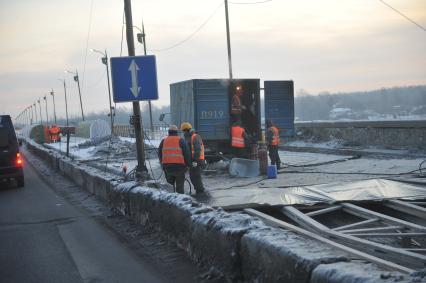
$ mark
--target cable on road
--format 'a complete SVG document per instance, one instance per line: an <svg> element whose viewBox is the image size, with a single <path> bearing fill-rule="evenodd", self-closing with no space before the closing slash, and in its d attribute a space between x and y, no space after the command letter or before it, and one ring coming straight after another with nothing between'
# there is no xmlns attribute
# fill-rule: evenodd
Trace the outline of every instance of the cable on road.
<svg viewBox="0 0 426 283"><path fill-rule="evenodd" d="M82 89L84 90L85 77L86 65L88 51L89 42L91 30L92 21L93 9L94 0L91 0L89 18L89 24L86 41L85 52L84 63L83 67L82 82Z"/></svg>

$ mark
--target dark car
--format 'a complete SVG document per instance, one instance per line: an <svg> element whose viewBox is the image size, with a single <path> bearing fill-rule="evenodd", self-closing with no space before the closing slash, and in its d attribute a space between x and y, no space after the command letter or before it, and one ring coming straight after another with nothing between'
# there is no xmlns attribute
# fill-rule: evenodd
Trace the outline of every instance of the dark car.
<svg viewBox="0 0 426 283"><path fill-rule="evenodd" d="M23 160L19 151L19 145L11 119L10 115L0 115L0 181L10 181L15 178L18 187L23 187L24 185Z"/></svg>

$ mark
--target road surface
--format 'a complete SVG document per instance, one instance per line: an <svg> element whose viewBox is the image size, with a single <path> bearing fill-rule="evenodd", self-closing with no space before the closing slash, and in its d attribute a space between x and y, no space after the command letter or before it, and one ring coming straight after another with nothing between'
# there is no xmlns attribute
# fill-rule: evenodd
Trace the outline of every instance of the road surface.
<svg viewBox="0 0 426 283"><path fill-rule="evenodd" d="M150 264L149 260L136 255L118 236L87 213L73 206L62 197L55 193L45 182L41 180L32 167L26 164L24 169L26 186L20 189L9 186L0 182L0 281L4 283L9 282L63 282L165 282L169 281L158 268Z"/></svg>

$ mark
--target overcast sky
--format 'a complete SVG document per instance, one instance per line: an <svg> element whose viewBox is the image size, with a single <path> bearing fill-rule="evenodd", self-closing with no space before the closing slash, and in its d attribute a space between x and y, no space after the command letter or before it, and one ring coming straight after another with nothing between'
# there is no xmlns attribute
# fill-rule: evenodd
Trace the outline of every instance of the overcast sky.
<svg viewBox="0 0 426 283"><path fill-rule="evenodd" d="M296 91L302 89L311 93L377 89L383 87L426 84L426 32L377 0L275 0L261 4L249 5L235 4L243 2L254 2L259 0L234 0L229 5L231 38L234 78L259 78L263 80L294 79ZM15 115L54 88L59 116L64 116L64 91L60 79L66 79L70 114L79 115L79 104L77 87L70 74L65 74L64 70L78 70L82 86L82 93L85 112L106 110L108 106L106 74L98 53L86 52L87 48L106 49L110 56L120 56L123 9L123 0L77 0L69 1L47 0L0 0L0 113ZM153 105L164 105L169 103L169 83L196 78L226 78L228 74L224 8L222 0L132 0L134 24L140 27L143 17L146 32L148 53L157 55L159 98ZM426 0L385 0L389 4L426 28ZM154 51L172 46L188 37L211 16L210 20L190 39L174 48L164 51ZM136 54L143 54L143 47L136 41ZM123 55L127 55L126 41L124 36Z"/></svg>

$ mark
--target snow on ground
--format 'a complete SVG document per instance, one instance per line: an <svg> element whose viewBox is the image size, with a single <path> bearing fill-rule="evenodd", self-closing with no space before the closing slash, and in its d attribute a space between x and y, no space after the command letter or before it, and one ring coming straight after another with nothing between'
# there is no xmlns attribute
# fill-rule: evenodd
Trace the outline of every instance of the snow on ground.
<svg viewBox="0 0 426 283"><path fill-rule="evenodd" d="M94 146L89 147L85 148L79 148L78 145L84 143L88 141L88 139L72 136L71 135L69 146L69 150L70 154L76 158L83 160L87 160L88 159L93 158L96 152L96 147ZM56 143L44 144L49 148L50 148L58 150L58 151L66 153L66 138L62 136L61 142Z"/></svg>
<svg viewBox="0 0 426 283"><path fill-rule="evenodd" d="M227 190L231 195L233 190L237 193L247 189L247 194L251 191L259 193L259 190L266 192L278 188L283 188L340 182L349 182L384 177L393 177L388 174L397 174L410 172L418 169L419 165L424 158L410 158L399 155L398 159L394 158L387 158L363 157L355 159L351 156L304 152L280 151L283 168L276 179L268 179L264 176L253 178L241 178L230 176L228 172L229 163L222 161L209 166L203 176L203 182L208 192ZM95 142L73 137L70 143L70 153L79 159L94 159L89 163L98 168L106 168L123 176L122 170L125 165L128 173L137 166L136 154L134 146L135 139L119 137L113 146L113 150L109 155L105 143ZM146 165L150 176L161 188L165 188L171 191L172 187L167 184L157 157L156 151L152 149L147 151ZM63 139L62 143L48 144L49 147L65 152L66 144ZM146 144L157 148L161 140L145 140ZM333 148L336 144L314 144L315 146ZM185 191L189 194L189 173L187 173L187 182L185 182Z"/></svg>

